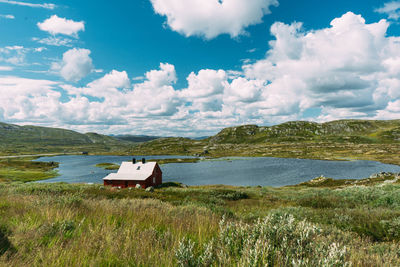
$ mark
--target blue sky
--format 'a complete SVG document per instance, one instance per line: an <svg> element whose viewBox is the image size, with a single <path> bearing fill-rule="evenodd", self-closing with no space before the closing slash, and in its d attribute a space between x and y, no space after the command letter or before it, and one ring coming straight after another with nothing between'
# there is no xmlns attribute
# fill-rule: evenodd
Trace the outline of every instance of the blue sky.
<svg viewBox="0 0 400 267"><path fill-rule="evenodd" d="M68 128L83 132L92 131L109 134L119 133L184 136L199 136L213 134L225 127L243 124L271 125L291 120L325 121L348 118L361 119L398 119L400 114L400 39L399 34L400 1L382 1L250 0L190 0L86 1L22 1L0 0L0 109L0 121L19 124L28 124Z"/></svg>

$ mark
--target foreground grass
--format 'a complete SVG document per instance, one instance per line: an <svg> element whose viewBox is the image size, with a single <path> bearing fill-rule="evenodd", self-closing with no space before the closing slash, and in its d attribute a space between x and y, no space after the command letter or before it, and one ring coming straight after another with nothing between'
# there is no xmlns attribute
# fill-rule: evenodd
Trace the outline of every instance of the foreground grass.
<svg viewBox="0 0 400 267"><path fill-rule="evenodd" d="M183 188L176 184L170 184L151 193L143 190L127 189L118 190L97 185L0 183L0 265L9 266L187 266L262 266L266 265L287 266L342 266L349 263L355 266L400 266L400 184L392 177L385 177L386 182L375 180L362 186L337 184L329 184L323 181L282 188L254 187L207 186Z"/></svg>

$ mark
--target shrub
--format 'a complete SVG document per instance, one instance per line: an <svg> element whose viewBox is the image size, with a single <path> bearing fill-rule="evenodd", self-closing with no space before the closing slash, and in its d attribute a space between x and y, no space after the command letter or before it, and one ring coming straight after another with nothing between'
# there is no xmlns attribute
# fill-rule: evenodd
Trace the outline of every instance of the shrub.
<svg viewBox="0 0 400 267"><path fill-rule="evenodd" d="M391 240L395 239L398 240L400 239L400 217L397 218L393 220L382 220L380 223L383 228L384 228L388 239Z"/></svg>
<svg viewBox="0 0 400 267"><path fill-rule="evenodd" d="M1 256L7 252L11 252L11 253L15 252L15 248L14 247L8 238L8 237L10 233L8 229L3 225L0 225L0 256Z"/></svg>
<svg viewBox="0 0 400 267"><path fill-rule="evenodd" d="M191 240L185 239L183 239L179 244L178 248L175 254L176 257L178 262L178 265L182 267L186 267L197 266L197 261L193 252L194 244Z"/></svg>
<svg viewBox="0 0 400 267"><path fill-rule="evenodd" d="M224 266L228 265L249 266L345 266L350 264L345 260L348 258L347 248L336 243L328 244L316 241L322 230L307 221L298 221L291 214L275 212L262 219L260 219L252 224L248 224L241 222L226 222L225 217L220 221L219 232L217 240L209 242L198 256L194 253L194 243L185 239L179 245L176 255L180 266L194 266L182 264L196 264L200 266L208 266L213 265Z"/></svg>
<svg viewBox="0 0 400 267"><path fill-rule="evenodd" d="M76 228L76 225L74 221L68 220L64 220L66 221L61 221L49 224L43 224L38 230L38 232L41 236L41 244L46 245L47 245L51 242L53 238L66 239L70 239L73 235Z"/></svg>

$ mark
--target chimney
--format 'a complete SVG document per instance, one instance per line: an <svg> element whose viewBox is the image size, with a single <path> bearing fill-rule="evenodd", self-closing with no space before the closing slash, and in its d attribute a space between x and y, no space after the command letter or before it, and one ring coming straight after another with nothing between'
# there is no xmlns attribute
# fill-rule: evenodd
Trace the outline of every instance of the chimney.
<svg viewBox="0 0 400 267"><path fill-rule="evenodd" d="M132 164L135 164L136 163L136 159L134 158L132 158Z"/></svg>
<svg viewBox="0 0 400 267"><path fill-rule="evenodd" d="M142 158L142 164L145 164L146 161L145 158Z"/></svg>

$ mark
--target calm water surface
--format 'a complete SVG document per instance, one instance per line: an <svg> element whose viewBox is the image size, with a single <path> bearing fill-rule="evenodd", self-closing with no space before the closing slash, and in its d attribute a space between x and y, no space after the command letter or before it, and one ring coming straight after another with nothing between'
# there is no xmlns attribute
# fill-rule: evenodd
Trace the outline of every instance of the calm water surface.
<svg viewBox="0 0 400 267"><path fill-rule="evenodd" d="M326 161L316 160L281 158L269 158L260 157L256 158L237 158L210 160L206 160L195 163L176 163L161 165L163 176L163 182L173 181L191 185L223 184L241 186L253 186L257 185L266 186L280 186L296 184L306 181L321 175L337 179L344 178L348 178L359 179L369 177L371 174L383 171L388 172L400 172L400 166L387 164L371 161ZM119 164L123 161L130 161L132 157L128 156L67 156L45 157L39 158L38 161L54 161L60 163L58 171L61 176L40 182L48 182L87 183L103 183L102 178L112 172L118 172L115 170L111 171L96 167L95 164L108 162ZM146 159L185 158L181 156L146 156ZM138 160L143 156L137 156Z"/></svg>

